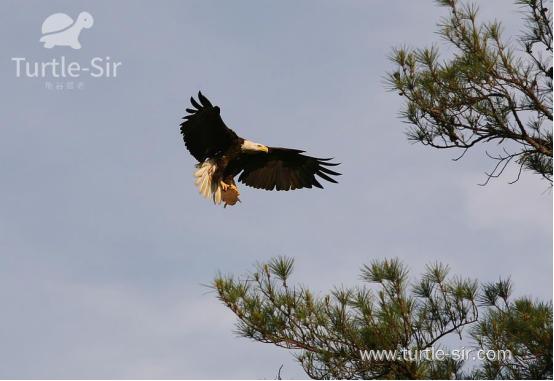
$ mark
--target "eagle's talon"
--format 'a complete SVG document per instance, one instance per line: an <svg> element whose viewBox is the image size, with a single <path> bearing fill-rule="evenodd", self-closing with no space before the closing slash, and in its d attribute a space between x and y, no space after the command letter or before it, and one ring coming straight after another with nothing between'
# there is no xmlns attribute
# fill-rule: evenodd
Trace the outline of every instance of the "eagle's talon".
<svg viewBox="0 0 554 381"><path fill-rule="evenodd" d="M229 185L223 181L221 179L220 184L220 186L223 192L226 192L230 186L231 185Z"/></svg>

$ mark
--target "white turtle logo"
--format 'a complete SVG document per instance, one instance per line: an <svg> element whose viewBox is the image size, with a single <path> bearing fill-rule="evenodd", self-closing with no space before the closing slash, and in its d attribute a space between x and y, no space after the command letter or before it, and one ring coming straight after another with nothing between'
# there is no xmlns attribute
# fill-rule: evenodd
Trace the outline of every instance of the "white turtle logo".
<svg viewBox="0 0 554 381"><path fill-rule="evenodd" d="M94 21L92 15L87 12L81 12L78 16L76 21L64 13L56 13L49 16L42 24L42 36L39 42L43 42L45 48L52 48L56 46L68 46L74 49L80 49L81 45L79 41L79 36L82 30L92 28Z"/></svg>

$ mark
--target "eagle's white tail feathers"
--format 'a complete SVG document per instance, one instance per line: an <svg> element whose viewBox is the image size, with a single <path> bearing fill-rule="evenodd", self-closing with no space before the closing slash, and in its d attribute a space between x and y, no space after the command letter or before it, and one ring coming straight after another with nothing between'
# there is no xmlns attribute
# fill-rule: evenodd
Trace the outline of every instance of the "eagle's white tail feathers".
<svg viewBox="0 0 554 381"><path fill-rule="evenodd" d="M204 198L208 198L212 197L214 203L219 204L222 202L222 191L219 179L214 179L213 175L217 169L217 166L215 162L211 160L207 160L202 163L197 164L196 167L197 169L194 174L195 178L195 184L198 188L199 192Z"/></svg>
<svg viewBox="0 0 554 381"><path fill-rule="evenodd" d="M213 175L217 168L216 164L212 161L208 160L198 164L196 166L197 169L194 174L195 178L195 183L201 195L206 198L210 197L212 193L212 183Z"/></svg>
<svg viewBox="0 0 554 381"><path fill-rule="evenodd" d="M214 203L218 204L218 205L220 204L222 199L221 198L221 186L218 184L214 193L213 192L213 197Z"/></svg>

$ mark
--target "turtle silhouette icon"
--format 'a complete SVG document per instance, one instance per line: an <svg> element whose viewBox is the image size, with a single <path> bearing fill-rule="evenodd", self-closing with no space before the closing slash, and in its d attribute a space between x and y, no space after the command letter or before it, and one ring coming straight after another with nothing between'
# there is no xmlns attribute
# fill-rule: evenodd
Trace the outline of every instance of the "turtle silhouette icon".
<svg viewBox="0 0 554 381"><path fill-rule="evenodd" d="M91 14L87 12L81 12L75 21L70 17L63 13L55 13L46 18L42 25L42 32L43 36L40 38L40 42L43 42L45 48L52 48L56 46L68 46L74 49L80 49L81 45L79 41L79 36L82 30L91 28L93 26L94 20Z"/></svg>

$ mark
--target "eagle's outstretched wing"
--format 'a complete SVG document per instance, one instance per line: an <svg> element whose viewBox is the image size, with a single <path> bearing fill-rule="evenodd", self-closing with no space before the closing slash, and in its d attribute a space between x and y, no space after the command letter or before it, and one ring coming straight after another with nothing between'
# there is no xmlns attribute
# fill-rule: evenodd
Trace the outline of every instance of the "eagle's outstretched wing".
<svg viewBox="0 0 554 381"><path fill-rule="evenodd" d="M252 154L247 154L241 155L238 166L242 172L239 177L239 181L249 186L260 189L284 191L305 188L312 188L312 186L323 188L316 178L316 175L330 182L337 183L331 176L337 176L341 174L328 169L327 166L334 166L339 164L327 162L332 159L321 159L303 155L304 151L284 148L269 147L268 153Z"/></svg>
<svg viewBox="0 0 554 381"><path fill-rule="evenodd" d="M238 137L235 132L227 127L221 118L220 114L220 110L218 106L213 106L209 100L200 92L198 94L199 103L191 96L191 102L194 107L185 109L189 114L185 116L180 129L186 146L189 151L200 163L209 158L227 150Z"/></svg>

